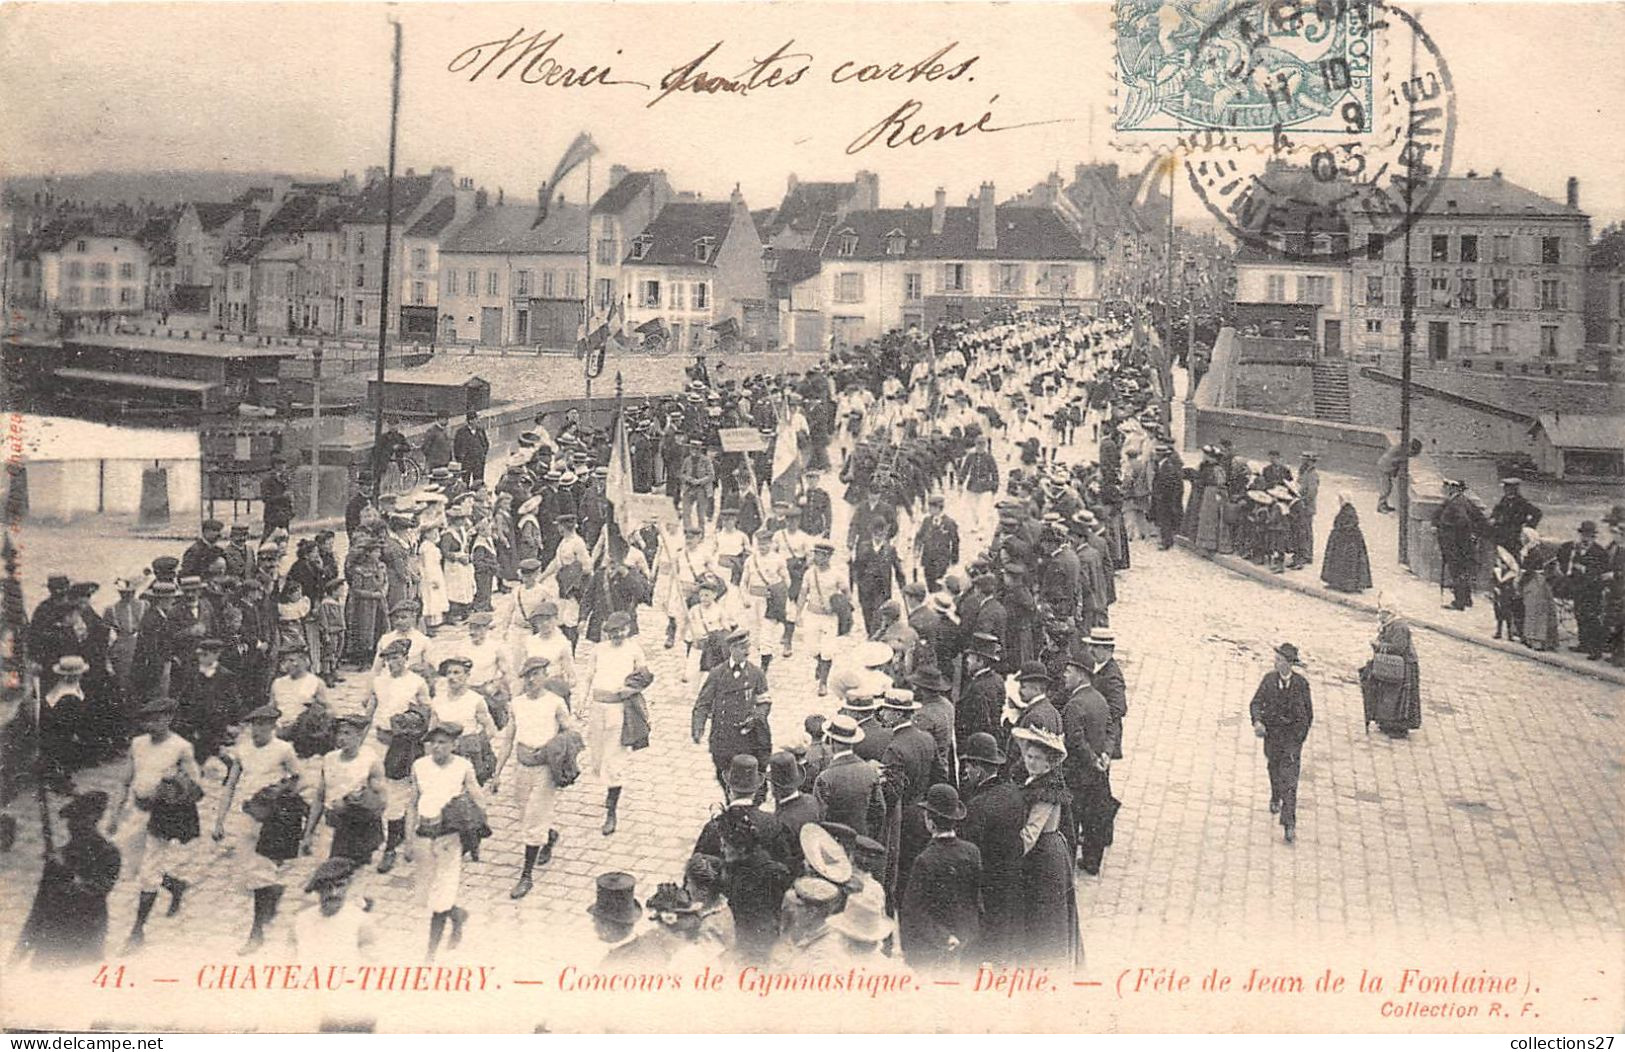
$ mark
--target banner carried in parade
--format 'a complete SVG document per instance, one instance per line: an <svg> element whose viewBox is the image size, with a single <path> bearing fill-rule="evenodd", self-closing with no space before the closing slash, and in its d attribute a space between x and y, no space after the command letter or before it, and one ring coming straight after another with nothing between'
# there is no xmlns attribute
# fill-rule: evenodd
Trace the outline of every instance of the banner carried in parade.
<svg viewBox="0 0 1625 1052"><path fill-rule="evenodd" d="M722 428L718 430L722 451L727 452L758 452L768 450L768 440L759 430L749 427L738 427L734 428Z"/></svg>

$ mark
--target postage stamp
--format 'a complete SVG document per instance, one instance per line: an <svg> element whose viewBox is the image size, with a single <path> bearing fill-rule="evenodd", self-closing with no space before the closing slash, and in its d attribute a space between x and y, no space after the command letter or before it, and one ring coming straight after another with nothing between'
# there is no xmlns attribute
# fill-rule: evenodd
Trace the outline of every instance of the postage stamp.
<svg viewBox="0 0 1625 1052"><path fill-rule="evenodd" d="M1118 101L1113 129L1121 140L1201 129L1223 130L1233 135L1273 135L1284 129L1298 136L1343 137L1377 131L1373 103L1377 41L1368 0L1272 0L1268 4L1216 2L1212 0L1119 0L1115 25Z"/></svg>

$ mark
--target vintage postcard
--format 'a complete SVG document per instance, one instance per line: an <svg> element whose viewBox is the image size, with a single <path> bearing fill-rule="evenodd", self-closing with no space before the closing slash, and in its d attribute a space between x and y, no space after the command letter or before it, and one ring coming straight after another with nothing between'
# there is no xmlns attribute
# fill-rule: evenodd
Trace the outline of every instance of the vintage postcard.
<svg viewBox="0 0 1625 1052"><path fill-rule="evenodd" d="M1045 1032L1610 1034L1625 1014L1625 167L1620 4L1374 0L1120 0L1116 3L905 3L9 3L0 8L0 236L3 240L4 563L0 577L0 1026L13 1030L198 1033Z"/></svg>

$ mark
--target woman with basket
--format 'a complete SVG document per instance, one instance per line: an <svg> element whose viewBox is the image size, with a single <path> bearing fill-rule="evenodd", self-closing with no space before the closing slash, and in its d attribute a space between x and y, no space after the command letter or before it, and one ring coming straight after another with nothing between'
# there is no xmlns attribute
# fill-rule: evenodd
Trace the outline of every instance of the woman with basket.
<svg viewBox="0 0 1625 1052"><path fill-rule="evenodd" d="M1380 629L1372 645L1373 657L1360 671L1366 726L1376 723L1385 735L1399 740L1421 725L1421 705L1419 679L1419 664L1408 625L1395 609L1382 604L1379 608Z"/></svg>

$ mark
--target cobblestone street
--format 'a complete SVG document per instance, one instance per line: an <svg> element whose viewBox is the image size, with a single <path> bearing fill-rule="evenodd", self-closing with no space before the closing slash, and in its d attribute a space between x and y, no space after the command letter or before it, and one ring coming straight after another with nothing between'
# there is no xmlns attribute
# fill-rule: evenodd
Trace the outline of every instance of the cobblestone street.
<svg viewBox="0 0 1625 1052"><path fill-rule="evenodd" d="M1622 734L1619 693L1609 684L1488 651L1426 631L1416 634L1423 679L1423 726L1404 742L1364 733L1356 672L1375 628L1355 612L1242 579L1185 551L1140 543L1112 614L1131 698L1123 761L1114 766L1114 792L1124 802L1103 874L1078 882L1089 974L1096 979L1132 965L1153 947L1213 945L1218 953L1401 938L1436 947L1502 940L1548 946L1599 938L1617 946L1621 930ZM688 740L689 707L698 684L681 684L678 649L661 649L659 624L645 611L644 629L657 681L651 692L655 743L632 759L618 834L601 836L602 790L586 779L561 793L558 848L527 900L507 899L522 853L513 833L519 807L510 786L499 795L481 860L465 869L472 919L465 945L445 959L465 962L549 960L583 938L595 873L630 870L646 896L659 881L678 879L700 825L719 800L706 750ZM1298 844L1287 847L1268 811L1264 762L1245 713L1273 645L1284 638L1302 648L1317 715L1305 754ZM249 926L249 903L217 846L198 844L201 875L178 920L156 918L149 927L148 959L231 959ZM364 882L382 920L383 953L408 961L422 954L427 915L410 865ZM775 742L800 741L804 716L830 708L815 695L810 656L799 654L772 666ZM24 834L4 865L0 934L9 945L25 915L38 867L37 822L27 799L14 806ZM128 871L112 898L111 943L116 947L130 923L136 896ZM294 888L267 945L277 948L302 898ZM344 696L363 692L366 677L352 672L340 687ZM301 884L314 860L292 864L288 883ZM83 785L111 787L106 770L81 777Z"/></svg>

